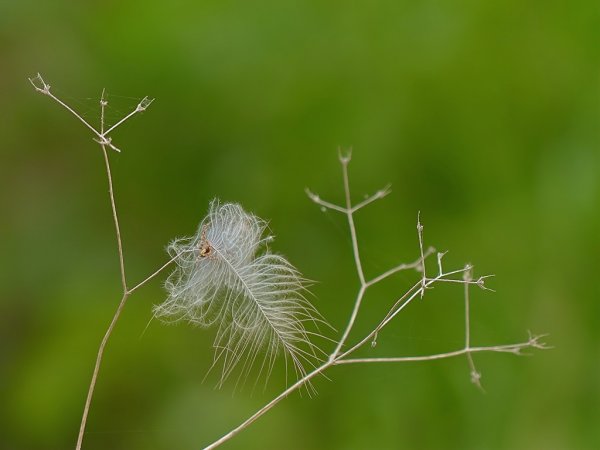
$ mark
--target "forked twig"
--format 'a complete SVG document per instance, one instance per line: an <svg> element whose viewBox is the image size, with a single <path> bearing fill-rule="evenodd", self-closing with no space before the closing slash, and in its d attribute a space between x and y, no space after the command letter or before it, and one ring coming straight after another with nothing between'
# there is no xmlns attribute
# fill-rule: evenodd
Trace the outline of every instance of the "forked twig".
<svg viewBox="0 0 600 450"><path fill-rule="evenodd" d="M96 129L71 107L51 92L51 87L39 73L35 77L28 79L36 91L49 97L71 113L89 129L94 133L94 140L100 144L103 155L109 188L109 195L117 242L122 290L122 297L100 344L85 403L76 446L77 450L81 449L87 421L97 379L106 345L118 320L130 294L156 276L174 260L173 258L151 275L136 285L132 289L128 289L125 268L124 255L119 222L113 187L113 180L107 147L120 153L120 150L112 144L109 134L134 115L145 110L154 100L147 97L143 98L134 110L105 131L105 109L108 104L103 90L100 100L100 130Z"/></svg>
<svg viewBox="0 0 600 450"><path fill-rule="evenodd" d="M277 396L239 425L205 448L205 450L213 449L226 442L245 429L290 394L332 366L349 364L366 363L429 361L467 355L472 375L472 381L480 387L479 374L475 369L471 353L486 352L502 352L520 355L524 348L546 349L550 347L539 341L543 336L530 335L528 341L515 344L483 347L472 347L470 343L470 314L468 288L472 283L486 290L492 290L485 286L486 275L474 281L471 276L472 266L468 264L465 268L444 272L442 264L443 253L438 253L438 276L431 278L426 276L425 261L436 250L431 247L424 249L423 230L419 213L417 224L420 257L412 263L398 265L367 281L362 267L357 236L353 214L374 201L385 196L389 191L389 186L355 206L351 202L348 174L348 167L351 157L350 152L344 155L340 152L339 159L342 166L345 200L345 207L324 200L306 188L306 193L311 200L322 208L338 211L346 215L351 237L354 261L360 285L346 328L328 360ZM386 326L406 307L417 297L423 297L425 290L438 282L462 283L465 290L465 325L466 343L464 349L430 355L382 358L347 358L370 341L374 347L379 332ZM403 294L392 306L386 315L373 330L346 351L342 350L353 328L367 289L400 271L414 268L422 273L420 280ZM462 279L451 278L459 274L464 274ZM476 380L473 374L477 374Z"/></svg>

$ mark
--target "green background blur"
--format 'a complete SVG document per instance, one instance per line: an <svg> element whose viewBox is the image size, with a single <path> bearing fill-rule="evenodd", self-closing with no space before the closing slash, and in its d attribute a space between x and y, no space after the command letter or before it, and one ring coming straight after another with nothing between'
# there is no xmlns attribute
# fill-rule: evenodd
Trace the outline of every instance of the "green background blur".
<svg viewBox="0 0 600 450"><path fill-rule="evenodd" d="M339 1L0 1L0 449L73 449L97 347L120 298L117 256L101 153L86 129L58 105L33 91L26 78L40 71L56 93L97 125L99 92L107 88L111 123L146 95L158 98L149 110L113 133L122 154L111 154L129 279L136 283L167 260L163 248L173 237L192 234L214 196L237 203L267 219L278 240L273 245L313 280L314 303L339 331L344 327L358 286L343 215L322 212L302 193L306 185L330 201L342 201L341 178L336 148L354 147L351 176L355 201L391 182L394 194L356 215L367 276L417 257L416 214L421 210L427 244L448 250L448 268L474 262L478 274L496 273L490 284L498 292L473 291L473 343L479 346L526 340L526 330L548 334L554 349L523 358L499 354L474 355L487 393L483 394L470 383L466 358L427 363L335 367L315 383L319 396L293 395L225 446L232 449L600 449L600 70L600 13L596 1L379 1L351 3ZM285 377L279 368L265 391L250 381L240 390L233 381L215 391L216 374L201 382L211 363L213 331L152 322L142 337L153 306L165 297L158 279L132 296L108 346L90 414L84 449L198 449L222 435L279 392ZM459 286L440 286L405 311L362 355L399 356L454 350L463 346L463 302ZM396 296L415 281L416 273L403 273L369 292L352 341L372 328Z"/></svg>

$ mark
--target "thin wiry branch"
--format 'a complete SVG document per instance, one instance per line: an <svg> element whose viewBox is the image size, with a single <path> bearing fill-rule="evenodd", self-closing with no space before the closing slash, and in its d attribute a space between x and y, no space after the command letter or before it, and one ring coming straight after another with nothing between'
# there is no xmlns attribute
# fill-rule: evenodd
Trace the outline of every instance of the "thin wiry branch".
<svg viewBox="0 0 600 450"><path fill-rule="evenodd" d="M44 95L48 96L56 102L66 109L85 125L89 129L94 133L97 138L102 139L103 135L99 132L91 125L79 114L68 105L64 102L55 96L51 91L51 86L45 82L41 75L39 73L34 77L28 79L36 91Z"/></svg>
<svg viewBox="0 0 600 450"><path fill-rule="evenodd" d="M121 150L112 144L112 140L109 134L119 126L136 114L144 111L155 100L145 97L141 100L134 110L118 121L115 125L104 131L104 109L108 103L105 99L104 90L100 101L101 109L101 129L100 131L95 128L71 107L52 93L50 84L46 83L42 76L39 73L34 77L28 79L36 91L49 97L66 109L87 127L94 135L94 140L101 145L110 147L113 150L120 152Z"/></svg>
<svg viewBox="0 0 600 450"><path fill-rule="evenodd" d="M383 198L391 193L391 185L389 184L383 188L361 202L351 208L353 213L358 211L371 203L375 201Z"/></svg>
<svg viewBox="0 0 600 450"><path fill-rule="evenodd" d="M420 210L417 216L417 227L419 243L419 247L421 256L421 261L423 262L421 267L422 271L422 288L420 292L421 298L423 298L425 291L427 278L426 273L426 266L424 261L423 238L423 226L420 220Z"/></svg>
<svg viewBox="0 0 600 450"><path fill-rule="evenodd" d="M429 247L425 252L423 256L411 263L404 263L394 267L367 282L368 287L378 283L391 276L401 271L412 269L417 269L422 266L424 260L428 258L432 254L435 252L435 248Z"/></svg>
<svg viewBox="0 0 600 450"><path fill-rule="evenodd" d="M105 98L105 91L103 90L100 100L100 130L96 129L71 107L52 93L50 84L46 83L42 76L38 73L35 77L28 79L36 91L49 97L71 113L94 134L94 140L100 144L103 155L109 188L109 196L117 243L121 281L123 293L121 299L110 323L102 339L97 353L96 360L86 398L76 445L77 450L81 449L88 416L94 392L106 345L119 318L129 296L132 291L128 291L121 233L113 186L113 178L111 173L110 162L107 147L120 153L120 150L111 143L110 132L130 118L133 114L128 115L111 128L105 131L105 109L108 104ZM151 102L146 96L140 103L134 112L144 111ZM156 275L162 268L134 288L136 289Z"/></svg>
<svg viewBox="0 0 600 450"><path fill-rule="evenodd" d="M465 315L465 345L464 349L467 350L467 358L470 370L471 382L477 386L481 390L485 392L481 383L481 373L476 369L471 350L470 327L470 299L469 288L472 281L472 269L471 265L467 265L468 269L463 274L464 285Z"/></svg>
<svg viewBox="0 0 600 450"><path fill-rule="evenodd" d="M528 348L545 349L553 348L538 340L546 335L533 336L527 341L512 344L492 346L481 346L465 348L458 350L443 353L439 353L428 355L380 358L353 358L336 360L335 365L353 364L362 363L393 363L416 362L430 361L450 358L475 353L487 352L508 353L519 355L524 355L523 350Z"/></svg>
<svg viewBox="0 0 600 450"><path fill-rule="evenodd" d="M367 281L362 268L356 231L352 214L377 199L382 198L389 191L389 187L355 206L351 205L347 166L350 161L350 153L344 155L340 153L339 157L343 172L345 200L345 206L340 206L323 200L316 194L306 189L307 194L311 200L322 208L330 209L346 214L350 231L354 260L360 285L349 320L342 336L328 360L277 396L239 425L205 448L213 449L228 441L253 423L290 394L312 380L316 376L321 374L332 366L344 364L425 361L444 359L463 355L467 355L472 373L478 373L475 369L471 354L481 352L497 352L522 354L522 350L528 348L545 349L550 348L540 340L544 335L530 335L529 340L521 343L486 347L473 347L470 343L470 314L468 288L472 283L486 290L492 290L485 286L485 281L490 275L473 280L471 275L472 265L467 265L463 268L444 272L442 264L442 259L445 253L439 253L437 258L438 274L434 279L426 276L425 261L435 250L430 247L425 250L423 240L423 226L418 215L417 226L420 257L413 263L399 265ZM465 290L466 343L465 348L450 352L419 356L380 358L349 358L347 357L370 342L374 348L379 332L416 298L423 296L425 291L437 282L462 283ZM375 328L348 350L341 351L351 332L367 289L400 271L413 268L421 272L420 280L395 301L388 312ZM464 274L462 281L451 277L458 274ZM472 375L473 381L478 383L479 379L475 380Z"/></svg>

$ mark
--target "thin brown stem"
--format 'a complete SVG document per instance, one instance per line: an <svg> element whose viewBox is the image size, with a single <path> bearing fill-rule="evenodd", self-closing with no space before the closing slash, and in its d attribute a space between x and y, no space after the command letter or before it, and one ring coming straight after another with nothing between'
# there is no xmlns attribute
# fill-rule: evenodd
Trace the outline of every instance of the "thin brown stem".
<svg viewBox="0 0 600 450"><path fill-rule="evenodd" d="M178 253L165 263L158 269L142 281L137 284L133 287L128 290L128 294L132 293L136 290L144 285L152 279L158 275L178 258L182 253Z"/></svg>
<svg viewBox="0 0 600 450"><path fill-rule="evenodd" d="M488 352L509 353L520 355L520 349L530 348L534 347L530 340L522 343L494 346L486 346L465 348L458 350L442 353L427 355L400 357L378 358L365 358L339 359L334 362L334 365L352 364L361 363L392 363L415 362L439 360L464 355L468 355L472 353Z"/></svg>
<svg viewBox="0 0 600 450"><path fill-rule="evenodd" d="M110 324L102 340L98 351L95 365L87 396L81 423L76 449L80 450L82 443L90 407L95 387L98 374L107 342L126 302L129 295L127 288L123 251L120 228L114 195L112 177L108 154L106 146L101 144L102 151L104 157L109 187L109 193L112 212L117 240L123 296ZM102 128L104 122L102 113ZM104 106L102 102L102 109L104 111Z"/></svg>
<svg viewBox="0 0 600 450"><path fill-rule="evenodd" d="M405 270L418 268L421 265L425 263L423 259L427 259L431 254L435 252L435 248L429 247L422 257L420 257L412 263L407 263L401 264L392 268L378 276L367 282L367 286L371 286L382 281L398 272Z"/></svg>
<svg viewBox="0 0 600 450"><path fill-rule="evenodd" d="M38 73L36 77L30 78L28 79L36 91L40 93L49 97L59 104L71 113L89 129L94 133L96 137L101 139L103 136L79 114L76 111L63 101L54 95L50 90L51 86L45 82L39 73Z"/></svg>
<svg viewBox="0 0 600 450"><path fill-rule="evenodd" d="M109 195L117 243L121 283L123 294L120 302L108 328L105 333L99 347L93 372L85 403L76 446L77 450L81 449L90 407L106 345L119 318L129 296L132 291L128 291L127 284L122 239L113 186L113 181L107 147L119 151L111 142L108 134L136 113L143 111L149 106L152 101L146 97L139 103L134 111L123 118L105 132L105 109L108 103L105 99L105 90L103 90L100 100L100 132L91 125L79 114L63 101L54 95L50 90L50 86L39 73L37 76L29 79L35 90L49 97L67 110L92 131L101 147L104 158L109 190ZM153 277L173 261L171 260L152 275L134 288L135 290Z"/></svg>
<svg viewBox="0 0 600 450"><path fill-rule="evenodd" d="M316 376L328 369L335 362L330 360L306 375L270 401L238 426L211 444L204 448L204 450L211 450L221 445L235 436L249 426L290 394L304 385Z"/></svg>
<svg viewBox="0 0 600 450"><path fill-rule="evenodd" d="M105 108L108 104L108 103L105 99L105 89L103 89L102 92L100 101L101 113L101 117L100 122L101 124L100 129L100 133L104 136L105 120Z"/></svg>
<svg viewBox="0 0 600 450"><path fill-rule="evenodd" d="M379 199L383 198L391 193L391 185L389 184L382 189L378 191L374 194L361 202L352 207L352 212L356 212L361 209L373 202Z"/></svg>
<svg viewBox="0 0 600 450"><path fill-rule="evenodd" d="M94 369L85 404L77 441L76 450L80 450L82 445L84 435L89 411L95 388L96 382L104 353L105 347L108 341L124 307L128 297L128 293L125 293L122 298L110 324L101 342L97 355Z"/></svg>
<svg viewBox="0 0 600 450"><path fill-rule="evenodd" d="M113 218L117 240L120 269L121 280L123 292L127 292L127 285L125 269L122 240L114 194L112 176L108 154L105 145L101 145L105 162L109 188L109 194Z"/></svg>
<svg viewBox="0 0 600 450"><path fill-rule="evenodd" d="M421 299L424 296L426 288L426 279L427 281L425 260L423 246L423 226L420 220L420 211L418 214L417 226L419 245L420 252L421 256L422 266L422 282Z"/></svg>
<svg viewBox="0 0 600 450"><path fill-rule="evenodd" d="M345 330L334 351L331 355L329 359L333 359L337 357L345 343L352 329L357 317L365 292L367 288L366 284L362 284L360 288L356 298L352 312Z"/></svg>
<svg viewBox="0 0 600 450"><path fill-rule="evenodd" d="M471 349L470 328L470 293L469 289L472 282L472 266L466 265L467 270L463 274L464 285L465 315L465 349L470 351L466 353L470 371L471 381L483 392L485 392L481 383L481 373L476 368L473 358Z"/></svg>
<svg viewBox="0 0 600 450"><path fill-rule="evenodd" d="M138 113L145 111L147 108L154 100L147 97L144 97L139 103L134 110L129 113L124 117L112 126L105 132L102 133L103 137L109 134L133 116Z"/></svg>
<svg viewBox="0 0 600 450"><path fill-rule="evenodd" d="M352 246L355 265L360 284L360 288L356 298L352 312L345 330L334 351L329 358L334 359L339 353L343 347L353 327L359 311L365 292L367 288L367 284L362 266L359 249L356 228L354 222L348 172L348 165L351 159L351 154L343 155L340 153L339 158L342 166L344 190L346 206L346 214L351 237Z"/></svg>
<svg viewBox="0 0 600 450"><path fill-rule="evenodd" d="M342 164L344 189L346 205L346 213L351 236L354 260L356 266L357 274L362 286L366 283L359 250L356 230L354 222L351 199L348 171L348 165L351 158L350 153L343 157L340 153L340 160Z"/></svg>
<svg viewBox="0 0 600 450"><path fill-rule="evenodd" d="M305 191L308 197L314 202L322 207L323 211L326 209L331 209L342 213L347 214L347 209L335 204L326 201L321 199L319 195L312 192L306 187Z"/></svg>

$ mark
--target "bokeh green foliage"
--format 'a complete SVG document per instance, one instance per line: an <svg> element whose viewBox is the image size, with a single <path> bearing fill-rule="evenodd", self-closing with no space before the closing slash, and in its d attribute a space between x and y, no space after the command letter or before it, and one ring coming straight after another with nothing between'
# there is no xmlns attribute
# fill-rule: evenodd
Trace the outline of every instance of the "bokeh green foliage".
<svg viewBox="0 0 600 450"><path fill-rule="evenodd" d="M394 194L356 216L366 272L371 275L417 256L416 213L421 210L427 244L450 250L446 262L457 267L472 261L478 274L495 273L494 293L473 293L473 340L478 346L524 340L527 329L549 333L554 349L525 359L504 355L476 355L487 395L470 385L465 359L423 364L334 368L316 383L317 398L292 396L230 443L227 448L418 449L588 449L600 447L600 289L596 280L600 253L600 169L599 10L594 1L380 1L360 3L312 1L53 1L0 1L1 258L0 263L0 449L72 449L97 346L120 297L117 258L101 155L88 132L68 114L32 90L26 79L40 70L57 93L98 123L97 96L107 87L112 120L146 94L158 98L152 107L113 135L124 153L112 155L129 278L138 281L165 261L164 247L171 238L192 233L214 196L237 203L267 219L278 238L274 246L314 281L314 302L335 327L342 330L358 286L343 217L319 211L302 193L306 185L332 201L341 201L341 178L335 155L338 146L354 148L351 177L356 200L391 181ZM86 449L192 449L213 441L278 392L284 380L280 369L266 389L249 382L232 396L235 384L214 391L215 376L201 382L211 362L212 331L152 322L141 338L153 305L165 296L157 280L132 297L108 347L88 425ZM443 285L406 310L365 355L406 355L451 350L462 346L462 289ZM369 293L353 339L370 329L393 299L413 282L415 274L403 274Z"/></svg>

